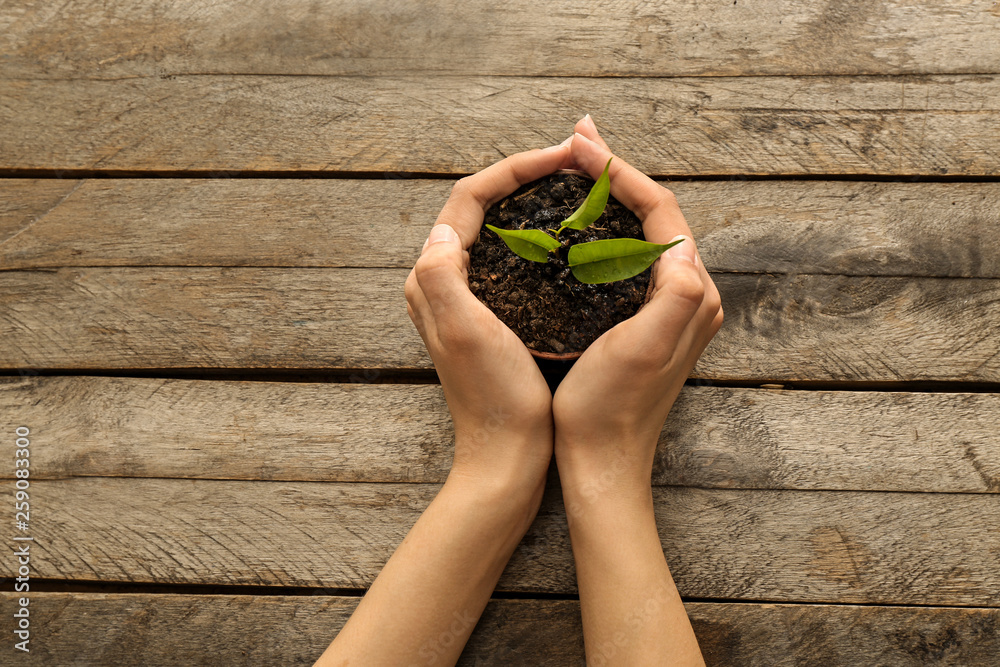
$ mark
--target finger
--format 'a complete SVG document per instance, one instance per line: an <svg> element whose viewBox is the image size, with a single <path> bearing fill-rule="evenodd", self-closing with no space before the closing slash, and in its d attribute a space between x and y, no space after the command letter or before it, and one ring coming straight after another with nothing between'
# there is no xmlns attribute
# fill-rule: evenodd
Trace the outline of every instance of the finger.
<svg viewBox="0 0 1000 667"><path fill-rule="evenodd" d="M717 291L713 295L707 293L692 322L683 333L678 343L675 363L683 363L686 370L685 374L689 374L708 345L721 327L723 320L723 313ZM683 354L687 358L683 360L679 356Z"/></svg>
<svg viewBox="0 0 1000 667"><path fill-rule="evenodd" d="M610 158L615 157L609 168L609 176L611 180L611 194L643 220L654 210L665 205L671 209L671 214L682 217L675 201L670 205L673 198L670 192L603 147L583 135L576 133L570 145L574 161L595 180L599 177Z"/></svg>
<svg viewBox="0 0 1000 667"><path fill-rule="evenodd" d="M702 281L703 294L699 307L691 319L691 323L678 341L678 350L686 350L689 357L693 354L691 366L696 360L718 330L722 322L721 298L717 288L703 267L698 267L698 274ZM675 239L684 241L669 249L661 266L663 273L658 276L661 288L670 285L676 279L672 272L678 267L671 267L671 263L676 262L695 264L696 252L693 245L689 245L690 239L680 236Z"/></svg>
<svg viewBox="0 0 1000 667"><path fill-rule="evenodd" d="M664 280L661 287L654 293L652 299L634 316L620 326L628 325L622 336L647 358L659 359L662 364L667 364L675 354L686 355L686 349L680 347L689 326L699 313L706 296L706 286L699 271L690 260L665 254L660 259Z"/></svg>
<svg viewBox="0 0 1000 667"><path fill-rule="evenodd" d="M479 303L468 287L466 268L466 254L456 230L446 224L440 224L433 227L425 247L414 268L413 273L420 293L426 301L430 317L425 319L434 320L434 327L439 328L441 319L450 319L461 318L464 312L468 309L470 302Z"/></svg>
<svg viewBox="0 0 1000 667"><path fill-rule="evenodd" d="M663 244L676 240L678 236L683 236L685 241L679 245L685 246L685 251L689 248L694 248L692 260L696 266L700 266L700 259L696 249L696 245L692 237L692 233L672 194L664 188L660 188L663 192L663 199L660 205L650 211L643 220L643 233L647 241Z"/></svg>
<svg viewBox="0 0 1000 667"><path fill-rule="evenodd" d="M438 218L438 223L450 225L461 239L463 247L469 248L477 237L482 224L485 212L493 203L516 190L520 186L549 174L569 164L571 138L561 144L547 148L517 153L475 174L460 179L455 185L450 196Z"/></svg>
<svg viewBox="0 0 1000 667"><path fill-rule="evenodd" d="M609 148L605 141L600 136L596 124L588 113L584 118L577 122L574 128L574 131L584 136L610 152Z"/></svg>
<svg viewBox="0 0 1000 667"><path fill-rule="evenodd" d="M611 194L634 212L642 220L644 235L647 241L664 244L680 235L687 237L686 245L694 245L691 232L672 192L658 184L619 158L615 158L608 169L611 180ZM588 173L599 175L612 154L594 142L584 137L573 141L571 146L574 158L580 160ZM701 266L701 260L696 251L694 258L695 266Z"/></svg>
<svg viewBox="0 0 1000 667"><path fill-rule="evenodd" d="M676 235L668 241L664 239L652 240L647 234L647 239L657 243L672 243L676 241L682 241L669 249L666 254L674 258L685 259L697 267L707 289L714 286L711 280L699 258L696 244L689 235ZM667 279L664 273L667 263L658 261L653 265L652 276L654 283L654 290L665 284Z"/></svg>
<svg viewBox="0 0 1000 667"><path fill-rule="evenodd" d="M432 331L433 320L429 305L417 281L415 270L411 270L406 280L404 289L408 314L421 336L426 342L428 333Z"/></svg>

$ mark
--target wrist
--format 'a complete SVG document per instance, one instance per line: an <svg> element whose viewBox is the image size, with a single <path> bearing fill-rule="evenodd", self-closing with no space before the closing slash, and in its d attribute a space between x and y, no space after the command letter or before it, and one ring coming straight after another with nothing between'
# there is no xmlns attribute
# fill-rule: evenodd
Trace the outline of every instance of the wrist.
<svg viewBox="0 0 1000 667"><path fill-rule="evenodd" d="M533 488L545 478L552 457L553 441L553 430L550 418L523 424L505 424L501 427L495 424L476 422L471 424L455 421L455 445L451 476L473 479L477 484L488 486L498 486L511 492L525 487Z"/></svg>
<svg viewBox="0 0 1000 667"><path fill-rule="evenodd" d="M540 506L544 491L546 479L546 474L499 474L485 475L454 467L446 480L441 492L476 514L483 520L490 523L497 522L515 526L514 530L522 535L530 526Z"/></svg>
<svg viewBox="0 0 1000 667"><path fill-rule="evenodd" d="M654 439L643 436L611 438L601 441L570 440L557 434L554 451L561 483L564 489L593 495L596 490L602 492L612 491L622 497L636 497L648 493L650 488L652 466L656 443Z"/></svg>

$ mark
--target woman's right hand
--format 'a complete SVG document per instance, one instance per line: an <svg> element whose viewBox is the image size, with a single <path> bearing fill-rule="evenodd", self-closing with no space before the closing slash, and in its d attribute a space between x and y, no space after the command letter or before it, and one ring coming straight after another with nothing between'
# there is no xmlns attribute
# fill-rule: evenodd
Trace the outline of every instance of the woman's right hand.
<svg viewBox="0 0 1000 667"><path fill-rule="evenodd" d="M588 664L704 665L698 643L667 565L656 523L650 477L656 447L665 418L696 361L723 322L719 294L699 258L688 227L672 194L621 160L615 158L610 167L611 194L643 220L644 235L648 241L665 244L681 235L686 239L658 259L652 270L653 288L651 299L632 317L603 334L580 357L559 386L553 398L556 455L576 568ZM579 123L571 145L574 164L597 178L611 154L588 117Z"/></svg>
<svg viewBox="0 0 1000 667"><path fill-rule="evenodd" d="M682 235L686 240L667 251L653 266L654 289L651 298L636 315L612 328L588 348L560 384L554 396L555 453L564 485L575 480L592 489L621 485L649 494L650 476L656 445L667 414L695 363L724 321L719 293L699 257L690 230L672 193L616 157L610 165L611 194L641 218L646 240L665 244ZM571 147L573 162L596 179L612 155L588 116L577 124Z"/></svg>

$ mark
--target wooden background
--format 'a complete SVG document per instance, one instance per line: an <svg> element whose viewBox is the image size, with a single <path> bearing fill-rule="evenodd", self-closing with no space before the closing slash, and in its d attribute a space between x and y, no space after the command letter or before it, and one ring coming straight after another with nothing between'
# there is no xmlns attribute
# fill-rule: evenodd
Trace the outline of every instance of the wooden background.
<svg viewBox="0 0 1000 667"><path fill-rule="evenodd" d="M0 5L0 403L3 535L13 551L13 438L18 425L31 428L31 653L13 651L13 580L3 581L0 655L4 664L312 664L446 476L453 443L449 417L429 359L405 312L401 285L454 179L520 150L558 143L588 111L616 153L675 190L720 290L727 318L665 426L653 477L661 540L710 665L995 665L1000 651L1000 45L1000 4L991 0L781 0L690 2L395 2L81 0L64 3L16 0ZM537 521L515 554L460 664L582 664L583 650L573 565L558 487L552 482ZM12 577L17 566L8 554L0 573Z"/></svg>

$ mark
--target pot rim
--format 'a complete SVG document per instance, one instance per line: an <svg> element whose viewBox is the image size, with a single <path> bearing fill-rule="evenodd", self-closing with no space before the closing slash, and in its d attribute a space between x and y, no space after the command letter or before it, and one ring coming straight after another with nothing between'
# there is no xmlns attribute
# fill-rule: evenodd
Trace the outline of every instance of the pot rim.
<svg viewBox="0 0 1000 667"><path fill-rule="evenodd" d="M589 174L584 171L576 169L562 169L552 172L555 174L573 174L577 175L582 176L592 181L596 181Z"/></svg>

